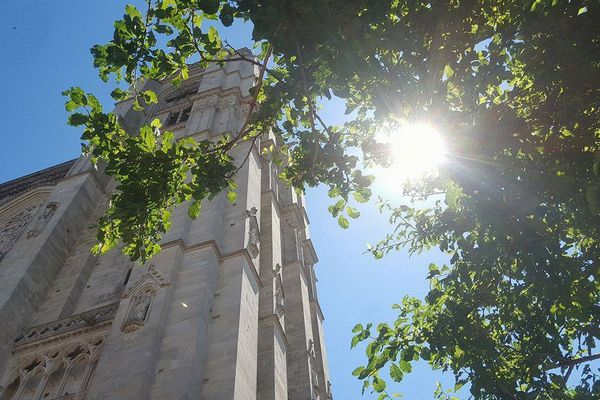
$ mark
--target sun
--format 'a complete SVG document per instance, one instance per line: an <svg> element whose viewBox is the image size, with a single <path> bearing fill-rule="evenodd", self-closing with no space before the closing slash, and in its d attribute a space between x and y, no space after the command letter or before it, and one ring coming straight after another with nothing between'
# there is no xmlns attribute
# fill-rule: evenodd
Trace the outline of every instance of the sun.
<svg viewBox="0 0 600 400"><path fill-rule="evenodd" d="M397 129L389 131L380 139L389 144L389 151L392 158L392 164L384 169L378 174L386 187L400 187L408 181L420 179L431 176L437 176L439 167L446 159L446 146L439 132L434 126L423 123L416 123L412 124L406 124Z"/></svg>

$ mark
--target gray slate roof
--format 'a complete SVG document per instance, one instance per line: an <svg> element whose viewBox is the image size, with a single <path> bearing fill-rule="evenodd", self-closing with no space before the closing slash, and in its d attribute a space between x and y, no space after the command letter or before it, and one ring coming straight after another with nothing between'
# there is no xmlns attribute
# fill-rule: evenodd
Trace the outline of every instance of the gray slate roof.
<svg viewBox="0 0 600 400"><path fill-rule="evenodd" d="M54 185L64 177L77 159L74 159L24 176L4 183L0 184L0 206L28 190L38 187Z"/></svg>

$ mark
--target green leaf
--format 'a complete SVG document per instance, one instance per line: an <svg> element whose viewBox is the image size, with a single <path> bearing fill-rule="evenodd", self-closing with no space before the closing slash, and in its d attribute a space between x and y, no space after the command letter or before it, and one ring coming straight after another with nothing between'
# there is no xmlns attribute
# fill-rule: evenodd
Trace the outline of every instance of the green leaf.
<svg viewBox="0 0 600 400"><path fill-rule="evenodd" d="M142 16L139 10L134 6L130 4L128 4L127 3L125 13L133 19L138 18L142 19Z"/></svg>
<svg viewBox="0 0 600 400"><path fill-rule="evenodd" d="M81 88L77 87L73 87L66 93L69 93L71 101L72 100L78 106L83 106L87 105L87 100L84 92Z"/></svg>
<svg viewBox="0 0 600 400"><path fill-rule="evenodd" d="M197 0L198 7L207 14L216 14L219 8L219 0Z"/></svg>
<svg viewBox="0 0 600 400"><path fill-rule="evenodd" d="M454 70L448 65L447 64L444 68L443 73L447 78L451 78L454 74Z"/></svg>
<svg viewBox="0 0 600 400"><path fill-rule="evenodd" d="M78 126L86 124L90 118L86 115L81 113L72 113L68 118L68 124L72 126Z"/></svg>
<svg viewBox="0 0 600 400"><path fill-rule="evenodd" d="M119 88L115 88L111 93L111 96L114 100L119 101L123 100L128 96L128 92L123 90Z"/></svg>
<svg viewBox="0 0 600 400"><path fill-rule="evenodd" d="M447 190L446 192L445 201L448 206L449 209L453 211L457 209L459 204L459 200L462 195L462 190L459 186L455 185L450 185Z"/></svg>
<svg viewBox="0 0 600 400"><path fill-rule="evenodd" d="M341 214L338 218L338 222L339 226L343 228L344 229L348 229L349 225L349 223L347 219L343 216Z"/></svg>
<svg viewBox="0 0 600 400"><path fill-rule="evenodd" d="M394 363L392 363L390 367L390 377L396 382L401 382L404 374L398 365Z"/></svg>
<svg viewBox="0 0 600 400"><path fill-rule="evenodd" d="M138 99L136 98L133 103L133 110L136 111L142 111L144 109L140 104Z"/></svg>
<svg viewBox="0 0 600 400"><path fill-rule="evenodd" d="M228 191L227 193L227 197L230 203L235 203L235 202L237 198L237 193L234 191Z"/></svg>
<svg viewBox="0 0 600 400"><path fill-rule="evenodd" d="M158 129L162 127L162 123L160 119L159 118L155 118L151 121L150 126L153 128Z"/></svg>
<svg viewBox="0 0 600 400"><path fill-rule="evenodd" d="M156 139L153 132L152 128L149 126L145 125L140 128L140 140L141 138L143 144L147 151L153 152L155 150L156 146Z"/></svg>
<svg viewBox="0 0 600 400"><path fill-rule="evenodd" d="M580 15L586 13L588 11L587 7L584 6L584 7L579 8L577 15Z"/></svg>
<svg viewBox="0 0 600 400"><path fill-rule="evenodd" d="M361 191L356 191L352 193L355 200L360 203L365 203L369 201L370 195L370 190L366 189Z"/></svg>
<svg viewBox="0 0 600 400"><path fill-rule="evenodd" d="M401 359L399 363L399 367L402 372L405 373L410 373L412 370L411 363L403 359Z"/></svg>
<svg viewBox="0 0 600 400"><path fill-rule="evenodd" d="M158 102L157 96L155 92L151 90L147 90L141 93L144 99L147 104L157 104Z"/></svg>
<svg viewBox="0 0 600 400"><path fill-rule="evenodd" d="M216 28L212 26L210 26L208 32L208 38L211 43L215 43L218 39L219 38L219 34Z"/></svg>
<svg viewBox="0 0 600 400"><path fill-rule="evenodd" d="M349 206L345 208L346 209L348 216L354 219L358 218L360 216L360 212L354 208Z"/></svg>
<svg viewBox="0 0 600 400"><path fill-rule="evenodd" d="M224 4L221 11L219 15L221 22L225 27L228 27L232 25L234 20L234 9L227 3L225 4Z"/></svg>
<svg viewBox="0 0 600 400"><path fill-rule="evenodd" d="M375 375L373 378L373 382L372 384L373 388L376 392L380 393L384 391L386 387L386 382L382 379Z"/></svg>
<svg viewBox="0 0 600 400"><path fill-rule="evenodd" d="M425 347L423 347L420 351L420 355L423 360L428 361L431 359L431 353L429 348Z"/></svg>
<svg viewBox="0 0 600 400"><path fill-rule="evenodd" d="M188 216L193 219L197 218L199 216L200 212L201 205L200 201L196 200L190 204L190 205L188 209Z"/></svg>

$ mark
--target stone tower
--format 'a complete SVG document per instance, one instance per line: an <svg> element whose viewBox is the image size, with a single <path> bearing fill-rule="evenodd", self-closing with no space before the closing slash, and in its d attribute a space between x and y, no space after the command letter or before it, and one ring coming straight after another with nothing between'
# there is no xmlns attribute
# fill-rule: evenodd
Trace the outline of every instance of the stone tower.
<svg viewBox="0 0 600 400"><path fill-rule="evenodd" d="M251 152L237 177L238 203L232 204L222 195L203 203L201 218L189 220L185 206L174 211L172 229L163 239L161 253L144 266L135 265L117 250L97 257L89 253L96 236L94 224L103 213L116 184L82 157L0 185L0 398L5 400L100 399L312 400L332 399L323 334L323 317L316 294L314 268L317 258L309 234L304 199L279 181L277 167L259 150L277 143L277 138L266 134L252 146L249 142L236 147L232 154L239 164ZM157 117L178 137L213 138L226 132L236 132L242 125L250 104L249 90L255 83L258 70L250 62L238 61L205 69L191 65L190 78L177 88L169 82L147 82L145 89L153 89L159 96L159 103L135 113L129 100L115 105L125 128L134 133L141 124Z"/></svg>

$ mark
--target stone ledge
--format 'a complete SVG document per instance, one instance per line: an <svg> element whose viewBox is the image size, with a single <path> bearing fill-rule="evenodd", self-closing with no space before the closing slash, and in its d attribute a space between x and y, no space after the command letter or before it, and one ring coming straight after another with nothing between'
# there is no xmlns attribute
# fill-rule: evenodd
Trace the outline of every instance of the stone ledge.
<svg viewBox="0 0 600 400"><path fill-rule="evenodd" d="M37 326L26 329L20 336L15 339L15 352L20 350L26 346L59 339L93 329L105 326L107 322L112 321L120 303L114 303L112 304L88 311L66 318Z"/></svg>

